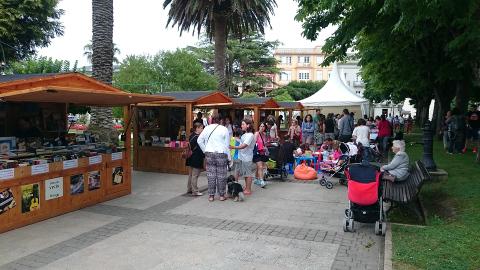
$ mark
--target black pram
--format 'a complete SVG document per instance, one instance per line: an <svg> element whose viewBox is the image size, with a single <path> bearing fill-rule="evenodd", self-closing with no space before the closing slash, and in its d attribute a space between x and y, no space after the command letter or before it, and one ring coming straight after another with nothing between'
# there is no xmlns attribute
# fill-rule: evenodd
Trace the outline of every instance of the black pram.
<svg viewBox="0 0 480 270"><path fill-rule="evenodd" d="M267 167L267 170L265 174L265 179L270 178L280 178L280 180L283 180L283 178L287 178L288 174L287 170L285 167L285 157L284 150L282 145L273 144L269 146L268 147L269 155L269 159L266 163Z"/></svg>

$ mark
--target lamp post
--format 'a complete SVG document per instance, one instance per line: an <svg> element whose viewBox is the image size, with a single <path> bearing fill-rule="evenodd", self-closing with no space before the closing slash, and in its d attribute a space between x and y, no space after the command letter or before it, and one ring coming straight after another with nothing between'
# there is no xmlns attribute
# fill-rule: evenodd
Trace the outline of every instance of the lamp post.
<svg viewBox="0 0 480 270"><path fill-rule="evenodd" d="M423 147L424 145L423 154L423 162L425 166L426 169L430 171L436 171L437 169L436 165L433 159L433 131L431 125L431 121L427 120L424 125L423 132Z"/></svg>

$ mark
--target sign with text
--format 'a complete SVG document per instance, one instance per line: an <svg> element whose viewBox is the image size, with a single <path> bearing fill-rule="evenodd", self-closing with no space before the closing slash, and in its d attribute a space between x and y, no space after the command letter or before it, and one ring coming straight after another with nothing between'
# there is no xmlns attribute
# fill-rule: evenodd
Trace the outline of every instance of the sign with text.
<svg viewBox="0 0 480 270"><path fill-rule="evenodd" d="M91 165L98 164L102 162L102 156L100 155L95 156L89 157L89 165Z"/></svg>
<svg viewBox="0 0 480 270"><path fill-rule="evenodd" d="M63 196L63 177L60 177L51 179L45 181L45 200L48 200L58 198Z"/></svg>
<svg viewBox="0 0 480 270"><path fill-rule="evenodd" d="M36 165L31 166L31 174L34 175L46 173L50 172L49 171L49 165L47 162L46 164L42 164Z"/></svg>
<svg viewBox="0 0 480 270"><path fill-rule="evenodd" d="M71 160L67 160L63 161L63 168L64 170L67 169L77 168L78 166L78 159L73 159Z"/></svg>
<svg viewBox="0 0 480 270"><path fill-rule="evenodd" d="M117 160L121 160L123 157L123 152L115 152L117 153L112 153L111 156L112 161Z"/></svg>
<svg viewBox="0 0 480 270"><path fill-rule="evenodd" d="M5 180L14 178L15 173L14 172L14 168L10 168L12 169L6 169L0 170L0 180Z"/></svg>

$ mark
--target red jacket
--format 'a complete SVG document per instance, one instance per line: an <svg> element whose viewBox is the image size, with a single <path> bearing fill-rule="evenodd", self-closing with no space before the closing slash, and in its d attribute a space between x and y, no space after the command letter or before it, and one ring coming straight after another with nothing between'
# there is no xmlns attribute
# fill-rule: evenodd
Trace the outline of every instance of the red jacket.
<svg viewBox="0 0 480 270"><path fill-rule="evenodd" d="M392 128L390 122L387 120L381 120L378 125L378 131L379 129L378 137L390 137L392 134Z"/></svg>

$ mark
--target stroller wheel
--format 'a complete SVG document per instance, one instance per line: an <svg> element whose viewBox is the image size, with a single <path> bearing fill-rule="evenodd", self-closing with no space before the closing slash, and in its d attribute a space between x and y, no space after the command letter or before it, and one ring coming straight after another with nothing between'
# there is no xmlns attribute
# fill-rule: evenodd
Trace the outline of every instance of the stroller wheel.
<svg viewBox="0 0 480 270"><path fill-rule="evenodd" d="M347 228L349 230L347 231L354 232L354 221L353 219L349 219L348 222Z"/></svg>
<svg viewBox="0 0 480 270"><path fill-rule="evenodd" d="M327 189L332 189L333 187L333 186L332 182L328 181L327 181L325 186L326 186Z"/></svg>
<svg viewBox="0 0 480 270"><path fill-rule="evenodd" d="M378 221L376 221L375 224L375 228L374 230L376 235L380 235L382 233L382 229L381 226L382 228L381 224L383 224Z"/></svg>
<svg viewBox="0 0 480 270"><path fill-rule="evenodd" d="M343 228L344 232L348 232L348 219L344 219L343 224Z"/></svg>
<svg viewBox="0 0 480 270"><path fill-rule="evenodd" d="M381 225L381 232L382 236L385 236L387 227L386 222L382 222Z"/></svg>
<svg viewBox="0 0 480 270"><path fill-rule="evenodd" d="M321 186L325 186L327 183L327 181L326 180L322 178L319 183L320 183Z"/></svg>

